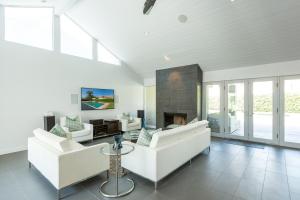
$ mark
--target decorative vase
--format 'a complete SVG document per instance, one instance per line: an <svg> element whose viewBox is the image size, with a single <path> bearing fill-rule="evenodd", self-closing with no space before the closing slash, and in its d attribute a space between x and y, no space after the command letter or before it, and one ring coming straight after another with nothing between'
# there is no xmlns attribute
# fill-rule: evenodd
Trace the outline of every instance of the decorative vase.
<svg viewBox="0 0 300 200"><path fill-rule="evenodd" d="M122 148L122 139L123 139L122 135L116 135L112 138L114 138L114 142L113 147L114 150L118 150Z"/></svg>

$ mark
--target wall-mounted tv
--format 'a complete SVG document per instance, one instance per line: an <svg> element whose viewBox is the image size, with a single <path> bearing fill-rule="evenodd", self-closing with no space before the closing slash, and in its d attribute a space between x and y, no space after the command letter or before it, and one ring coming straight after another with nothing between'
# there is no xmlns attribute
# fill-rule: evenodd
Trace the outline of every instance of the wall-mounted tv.
<svg viewBox="0 0 300 200"><path fill-rule="evenodd" d="M114 90L112 89L107 89L87 88L81 88L81 110L99 110L114 109L115 105L114 100Z"/></svg>

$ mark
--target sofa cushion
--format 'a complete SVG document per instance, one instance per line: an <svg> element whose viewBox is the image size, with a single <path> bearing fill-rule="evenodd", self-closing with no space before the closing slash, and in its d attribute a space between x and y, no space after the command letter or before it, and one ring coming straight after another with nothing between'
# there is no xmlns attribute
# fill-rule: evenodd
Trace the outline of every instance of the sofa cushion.
<svg viewBox="0 0 300 200"><path fill-rule="evenodd" d="M91 134L90 130L85 129L83 130L71 132L72 138L77 137L81 137L86 136L90 134Z"/></svg>
<svg viewBox="0 0 300 200"><path fill-rule="evenodd" d="M60 137L62 137L67 138L67 134L65 130L58 124L56 124L49 132L54 134Z"/></svg>
<svg viewBox="0 0 300 200"><path fill-rule="evenodd" d="M61 152L68 152L73 150L77 150L85 147L74 141L66 139L67 138L60 137L44 130L39 128L37 130L36 128L33 132L36 138L42 142Z"/></svg>
<svg viewBox="0 0 300 200"><path fill-rule="evenodd" d="M128 123L128 127L140 126L139 125L141 124L138 122L131 122L133 123Z"/></svg>
<svg viewBox="0 0 300 200"><path fill-rule="evenodd" d="M39 128L37 130L36 128L33 132L36 138L41 141L56 149L61 152L64 152L64 148L68 140L66 138L60 137L44 130Z"/></svg>
<svg viewBox="0 0 300 200"><path fill-rule="evenodd" d="M181 139L185 139L188 136L194 134L199 133L207 127L208 123L206 120L202 120L204 121L200 121L190 124L176 128L168 130L163 131L158 133L158 134L153 135L153 137L149 146L151 147L149 148L155 148L175 142Z"/></svg>
<svg viewBox="0 0 300 200"><path fill-rule="evenodd" d="M83 130L84 129L84 125L80 122L80 120L78 116L74 118L71 118L67 116L66 119L66 126L69 130L70 132Z"/></svg>

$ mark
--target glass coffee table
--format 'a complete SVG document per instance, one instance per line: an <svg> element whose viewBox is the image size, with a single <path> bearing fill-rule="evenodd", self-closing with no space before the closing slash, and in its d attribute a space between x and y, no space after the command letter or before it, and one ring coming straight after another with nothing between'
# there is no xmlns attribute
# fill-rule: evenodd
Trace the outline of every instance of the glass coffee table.
<svg viewBox="0 0 300 200"><path fill-rule="evenodd" d="M104 190L104 186L111 184L113 184L109 179L101 184L100 189L100 193L105 197L111 198L120 197L124 196L130 193L134 190L135 185L132 179L128 178L126 178L126 181L122 184L126 184L129 185L129 189L125 190L126 191L119 192L119 157L122 157L120 156L128 154L133 151L134 151L134 146L127 144L122 144L123 147L119 150L114 150L113 148L113 144L109 144L111 145L104 147L100 150L102 154L110 156L114 156L116 159L115 158L116 165L115 170L115 193L110 192L112 193L106 192Z"/></svg>

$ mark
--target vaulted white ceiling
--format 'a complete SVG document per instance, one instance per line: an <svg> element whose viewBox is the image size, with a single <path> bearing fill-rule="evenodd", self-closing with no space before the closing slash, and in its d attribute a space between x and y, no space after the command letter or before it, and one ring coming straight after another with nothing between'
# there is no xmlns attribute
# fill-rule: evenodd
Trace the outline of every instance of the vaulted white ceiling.
<svg viewBox="0 0 300 200"><path fill-rule="evenodd" d="M154 7L149 15L142 15L144 0L61 0L68 4L66 11L69 16L95 37L138 73L144 77L153 77L156 69L197 63L206 71L255 65L300 59L300 0L236 0L232 2L228 0L157 0ZM182 14L186 15L188 19L187 23L180 23L177 18ZM167 62L163 56L167 56L171 59Z"/></svg>
<svg viewBox="0 0 300 200"><path fill-rule="evenodd" d="M232 2L228 0L157 0L155 5L150 14L146 16L142 14L143 5L145 0L81 0L68 12L71 16L108 47L138 73L145 77L154 76L155 69L198 63L204 71L255 65L290 60L300 59L300 0L236 0ZM184 24L180 23L177 19L180 14L186 14L189 20ZM172 60L166 61L164 55L168 56ZM146 37L145 32L150 32Z"/></svg>

